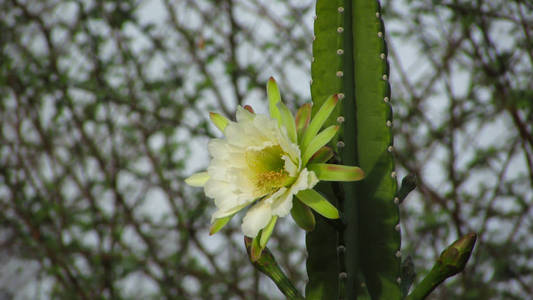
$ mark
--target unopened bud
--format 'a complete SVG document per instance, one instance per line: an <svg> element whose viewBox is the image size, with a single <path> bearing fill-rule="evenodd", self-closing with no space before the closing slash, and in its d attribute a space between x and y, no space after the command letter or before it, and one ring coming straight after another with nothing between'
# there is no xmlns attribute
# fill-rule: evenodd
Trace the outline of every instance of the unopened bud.
<svg viewBox="0 0 533 300"><path fill-rule="evenodd" d="M441 253L439 260L442 265L445 269L446 273L450 273L449 277L450 276L460 272L463 270L471 254L475 244L477 236L475 233L469 233L456 241Z"/></svg>

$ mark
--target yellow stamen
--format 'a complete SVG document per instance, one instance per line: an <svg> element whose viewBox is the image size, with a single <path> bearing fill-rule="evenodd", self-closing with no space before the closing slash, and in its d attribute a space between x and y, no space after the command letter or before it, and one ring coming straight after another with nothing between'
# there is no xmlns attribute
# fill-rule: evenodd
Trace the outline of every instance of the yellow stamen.
<svg viewBox="0 0 533 300"><path fill-rule="evenodd" d="M246 160L251 172L251 177L256 187L256 192L259 197L273 192L279 188L285 186L290 178L288 174L284 169L284 161L282 157L285 153L278 144L274 146L270 146L256 151L248 151L246 154Z"/></svg>

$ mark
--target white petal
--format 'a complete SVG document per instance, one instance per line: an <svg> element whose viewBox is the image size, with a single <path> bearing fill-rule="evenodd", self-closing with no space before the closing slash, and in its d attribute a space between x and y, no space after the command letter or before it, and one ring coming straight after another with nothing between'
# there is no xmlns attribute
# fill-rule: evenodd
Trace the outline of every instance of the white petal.
<svg viewBox="0 0 533 300"><path fill-rule="evenodd" d="M270 204L274 203L277 199L283 195L288 189L285 187L281 187L281 188L277 190L277 191L267 198L262 201L264 201L268 202Z"/></svg>
<svg viewBox="0 0 533 300"><path fill-rule="evenodd" d="M282 217L286 216L290 211L292 204L293 196L299 192L299 191L313 188L318 182L318 180L314 172L303 169L300 173L298 178L289 188L284 194L279 196L272 204L272 214Z"/></svg>
<svg viewBox="0 0 533 300"><path fill-rule="evenodd" d="M249 209L246 215L243 219L242 228L243 233L247 236L253 238L257 236L258 232L262 229L267 226L272 216L272 212L270 206L270 204L263 200L262 200Z"/></svg>
<svg viewBox="0 0 533 300"><path fill-rule="evenodd" d="M283 155L282 158L285 162L284 164L284 168L291 177L295 177L295 174L296 176L298 170L298 166L293 162L289 156L285 155Z"/></svg>
<svg viewBox="0 0 533 300"><path fill-rule="evenodd" d="M279 198L275 200L272 206L272 214L280 217L284 217L288 215L293 205L293 201L292 203L294 192L293 194L291 190L287 190L286 192L282 194Z"/></svg>
<svg viewBox="0 0 533 300"><path fill-rule="evenodd" d="M213 223L215 219L222 218L233 214L236 213L248 205L249 204L243 204L245 205L237 206L229 210L218 210L212 215L211 222Z"/></svg>
<svg viewBox="0 0 533 300"><path fill-rule="evenodd" d="M215 200L215 205L220 209L224 210L228 210L232 208L240 205L243 203L242 198L238 197L235 192L232 185L229 183L222 181L210 179L207 182L204 188L204 191L207 196Z"/></svg>
<svg viewBox="0 0 533 300"><path fill-rule="evenodd" d="M204 189L205 195L211 198L216 198L217 195L221 194L230 193L233 191L233 187L227 182L211 178L205 183Z"/></svg>
<svg viewBox="0 0 533 300"><path fill-rule="evenodd" d="M288 154L292 161L296 163L298 168L300 168L301 158L300 160L301 153L299 148L296 144L292 143L286 134L285 132L284 134L280 135L279 139L278 140L280 145L284 152Z"/></svg>

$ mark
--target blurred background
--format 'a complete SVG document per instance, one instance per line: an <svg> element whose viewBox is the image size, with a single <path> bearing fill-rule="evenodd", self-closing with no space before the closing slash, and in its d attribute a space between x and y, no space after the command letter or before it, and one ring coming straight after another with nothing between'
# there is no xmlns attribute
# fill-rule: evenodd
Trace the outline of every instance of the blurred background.
<svg viewBox="0 0 533 300"><path fill-rule="evenodd" d="M207 139L221 135L208 121L208 111L216 111L232 118L237 105L251 104L257 112L266 112L265 84L271 75L281 84L282 96L291 108L310 100L309 87L314 0L162 0L132 1L50 0L1 0L0 5L0 299L283 299L274 284L253 269L245 254L238 216L222 231L211 237L207 234L214 206L200 190L186 186L182 179L208 166ZM389 48L397 166L400 175L417 174L419 186L401 206L403 255L413 257L419 281L445 247L460 236L474 230L480 237L465 273L447 281L432 294L430 299L524 299L533 294L533 61L533 2L525 0L418 0L382 1ZM304 235L288 217L279 223L269 247L298 288L303 289L306 281Z"/></svg>

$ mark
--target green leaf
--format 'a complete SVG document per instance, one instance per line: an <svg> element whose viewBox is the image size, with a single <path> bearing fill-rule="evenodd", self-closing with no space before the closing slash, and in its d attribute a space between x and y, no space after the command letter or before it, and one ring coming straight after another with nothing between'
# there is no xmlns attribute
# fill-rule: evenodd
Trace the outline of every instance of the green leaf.
<svg viewBox="0 0 533 300"><path fill-rule="evenodd" d="M273 77L270 77L267 83L267 95L269 102L269 110L271 118L274 119L278 120L279 123L281 123L281 117L280 112L277 106L277 103L281 102L281 97L279 89L275 80Z"/></svg>
<svg viewBox="0 0 533 300"><path fill-rule="evenodd" d="M185 183L186 183L191 186L198 187L203 187L208 180L209 178L208 172L201 172L194 174L189 177L185 179Z"/></svg>
<svg viewBox="0 0 533 300"><path fill-rule="evenodd" d="M318 164L310 164L307 166L308 170L314 171L319 180L326 181L357 181L363 179L365 174L364 174L363 170L357 167L333 164L316 163Z"/></svg>
<svg viewBox="0 0 533 300"><path fill-rule="evenodd" d="M297 132L296 127L295 120L292 114L285 104L283 102L279 102L277 105L280 113L283 126L286 128L288 136L292 142L297 143Z"/></svg>
<svg viewBox="0 0 533 300"><path fill-rule="evenodd" d="M293 199L293 206L291 210L291 214L294 220L299 227L307 231L312 231L315 227L316 223L315 218L310 208L302 203L297 199Z"/></svg>
<svg viewBox="0 0 533 300"><path fill-rule="evenodd" d="M336 125L332 125L324 130L314 137L307 147L303 151L302 160L302 164L305 166L313 155L330 141L336 134L339 128L340 127Z"/></svg>
<svg viewBox="0 0 533 300"><path fill-rule="evenodd" d="M217 113L211 112L210 113L210 118L214 125L223 133L224 133L225 127L229 124L229 120L225 117Z"/></svg>
<svg viewBox="0 0 533 300"><path fill-rule="evenodd" d="M332 219L339 219L339 214L337 208L334 206L318 192L312 189L307 189L309 190L304 190L297 193L296 196L302 203L308 206L321 215L327 218Z"/></svg>
<svg viewBox="0 0 533 300"><path fill-rule="evenodd" d="M301 149L305 150L322 127L329 116L335 107L338 101L338 95L333 95L326 100L319 110L314 116L311 121L309 125L305 130L300 144Z"/></svg>

